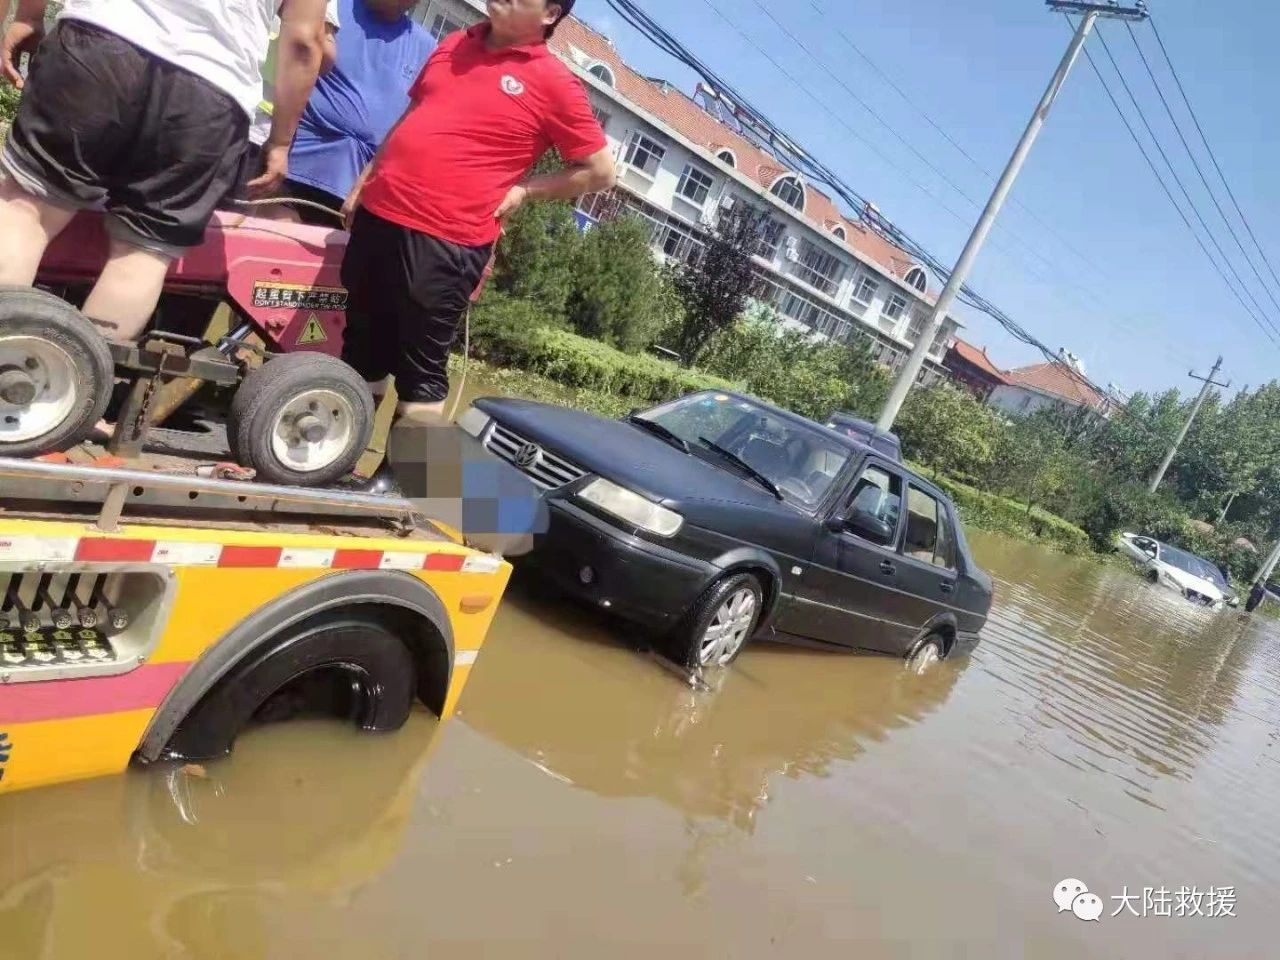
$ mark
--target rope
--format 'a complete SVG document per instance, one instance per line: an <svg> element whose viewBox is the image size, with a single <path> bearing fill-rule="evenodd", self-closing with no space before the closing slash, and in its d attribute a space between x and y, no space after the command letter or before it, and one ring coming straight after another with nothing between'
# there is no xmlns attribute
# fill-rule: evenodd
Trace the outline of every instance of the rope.
<svg viewBox="0 0 1280 960"><path fill-rule="evenodd" d="M314 201L299 198L287 197L279 197L254 200L235 200L236 205L252 208L273 205L297 206L310 208L330 215L340 222L344 221L341 213L327 206Z"/></svg>

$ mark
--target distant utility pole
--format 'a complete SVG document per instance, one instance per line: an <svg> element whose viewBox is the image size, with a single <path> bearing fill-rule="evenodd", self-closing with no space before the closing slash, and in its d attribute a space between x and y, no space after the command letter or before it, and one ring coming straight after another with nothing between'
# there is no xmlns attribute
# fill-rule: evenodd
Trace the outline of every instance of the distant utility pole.
<svg viewBox="0 0 1280 960"><path fill-rule="evenodd" d="M1272 552L1262 566L1255 580L1249 597L1246 604L1246 610L1251 613L1262 604L1266 597L1266 585L1280 562L1280 542L1278 542Z"/></svg>
<svg viewBox="0 0 1280 960"><path fill-rule="evenodd" d="M1149 491L1154 494L1161 484L1179 449L1207 398L1209 392L1214 386L1228 389L1231 385L1230 381L1224 384L1218 382L1214 379L1220 370L1224 359L1219 356L1207 378L1198 377L1193 370L1188 374L1191 378L1203 381L1203 386L1193 405L1189 415L1167 455L1149 484Z"/></svg>
<svg viewBox="0 0 1280 960"><path fill-rule="evenodd" d="M1047 7L1054 12L1082 14L1082 18L1074 37L957 261L949 280L939 297L931 316L895 382L879 418L879 427L887 431L891 429L924 364L927 354L969 275L972 267L1059 93L1098 17L1136 21L1147 19L1146 3L1140 0L1132 8L1105 3L1076 2L1072 0L1047 0Z"/></svg>

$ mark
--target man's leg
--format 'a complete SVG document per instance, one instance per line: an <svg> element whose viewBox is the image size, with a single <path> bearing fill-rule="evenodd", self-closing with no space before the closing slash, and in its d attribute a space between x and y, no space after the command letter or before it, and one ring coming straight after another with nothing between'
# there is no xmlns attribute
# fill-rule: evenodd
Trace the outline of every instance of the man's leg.
<svg viewBox="0 0 1280 960"><path fill-rule="evenodd" d="M434 237L406 230L405 245L411 308L397 316L398 347L395 351L393 369L400 398L397 410L399 418L427 425L443 424L450 387L448 373L449 355L490 255L491 247L462 247Z"/></svg>
<svg viewBox="0 0 1280 960"><path fill-rule="evenodd" d="M112 235L110 242L108 261L84 305L83 312L111 340L130 342L138 339L156 308L171 261L170 257L134 245Z"/></svg>
<svg viewBox="0 0 1280 960"><path fill-rule="evenodd" d="M75 215L74 208L58 206L37 198L23 190L12 177L0 175L0 284L30 286L34 283L41 260L48 245L67 225Z"/></svg>

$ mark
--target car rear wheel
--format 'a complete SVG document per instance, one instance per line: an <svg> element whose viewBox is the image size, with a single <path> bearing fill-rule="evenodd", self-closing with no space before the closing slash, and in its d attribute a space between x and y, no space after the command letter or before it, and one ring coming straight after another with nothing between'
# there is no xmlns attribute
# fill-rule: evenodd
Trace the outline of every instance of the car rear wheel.
<svg viewBox="0 0 1280 960"><path fill-rule="evenodd" d="M910 672L918 676L922 676L932 671L945 656L942 639L932 634L919 644L906 659L907 667Z"/></svg>
<svg viewBox="0 0 1280 960"><path fill-rule="evenodd" d="M669 638L669 654L673 660L691 671L728 665L736 659L757 627L763 611L763 590L758 578L748 572L725 577L713 584L694 605Z"/></svg>

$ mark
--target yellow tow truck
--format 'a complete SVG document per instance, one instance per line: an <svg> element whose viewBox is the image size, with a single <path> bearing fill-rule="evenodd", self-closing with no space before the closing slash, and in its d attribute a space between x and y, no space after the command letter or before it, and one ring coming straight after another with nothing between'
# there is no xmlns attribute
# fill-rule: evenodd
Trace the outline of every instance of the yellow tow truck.
<svg viewBox="0 0 1280 960"><path fill-rule="evenodd" d="M512 567L498 555L468 546L457 529L416 516L414 502L380 495L268 485L137 466L124 467L0 458L0 793L122 771L131 761L144 764L164 759L206 761L226 755L246 723L304 713L333 714L371 732L395 730L419 707L446 718L452 713L505 590Z"/></svg>

